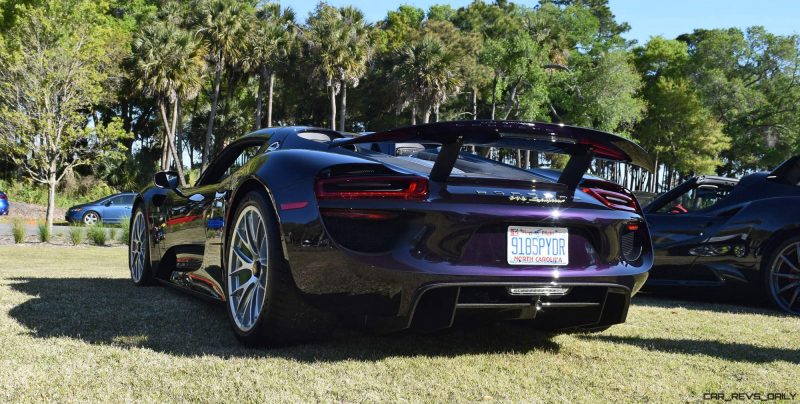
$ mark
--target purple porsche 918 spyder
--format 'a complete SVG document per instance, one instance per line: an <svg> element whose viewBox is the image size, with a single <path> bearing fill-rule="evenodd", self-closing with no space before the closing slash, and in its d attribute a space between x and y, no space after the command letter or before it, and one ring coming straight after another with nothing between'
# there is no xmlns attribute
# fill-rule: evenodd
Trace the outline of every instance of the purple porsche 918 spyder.
<svg viewBox="0 0 800 404"><path fill-rule="evenodd" d="M631 296L645 283L653 258L651 239L635 196L618 185L598 179L583 179L594 158L621 161L652 169L648 155L633 142L608 133L557 124L480 120L417 125L358 136L314 127L263 128L232 143L216 157L195 184L181 188L176 172L159 172L154 185L138 194L133 205L129 258L132 281L139 286L162 282L223 303L234 331L241 342L252 345L292 343L322 337L338 319L349 317L369 328L385 331L408 329L433 331L476 318L519 321L545 331L597 331L625 321ZM569 162L556 180L474 154L489 148L533 150L569 155Z"/></svg>

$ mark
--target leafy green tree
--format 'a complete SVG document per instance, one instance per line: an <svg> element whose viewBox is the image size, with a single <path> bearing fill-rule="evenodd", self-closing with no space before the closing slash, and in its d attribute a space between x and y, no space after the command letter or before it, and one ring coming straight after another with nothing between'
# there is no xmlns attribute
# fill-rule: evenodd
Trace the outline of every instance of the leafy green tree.
<svg viewBox="0 0 800 404"><path fill-rule="evenodd" d="M797 116L800 112L800 84L796 78L800 69L800 35L780 36L766 32L763 27L752 27L743 32L738 29L697 30L693 33L678 38L688 45L689 64L692 80L714 117L724 125L724 130L732 139L731 150L723 154L725 164L719 169L722 174L742 174L748 171L760 169L769 169L799 151L796 147L800 133Z"/></svg>
<svg viewBox="0 0 800 404"><path fill-rule="evenodd" d="M114 20L108 17L108 3L82 0L67 1L57 0L18 8L16 23L9 31L0 62L0 148L12 156L13 160L28 178L48 186L47 227L52 228L57 186L67 172L76 167L91 164L101 158L119 153L124 149L120 141L128 136L116 119L105 125L91 114L93 107L113 92L104 86L119 70L119 63L126 55L127 37Z"/></svg>
<svg viewBox="0 0 800 404"><path fill-rule="evenodd" d="M255 73L258 81L255 123L255 129L261 129L263 105L262 96L264 92L263 87L266 81L267 100L266 127L272 126L273 118L273 103L276 73L280 63L285 62L295 45L297 33L294 11L290 8L283 8L277 3L266 3L257 10L253 28L248 36L248 47L243 59L247 70Z"/></svg>
<svg viewBox="0 0 800 404"><path fill-rule="evenodd" d="M254 13L250 3L237 0L199 0L196 5L197 15L196 27L198 31L205 39L209 46L209 53L213 74L212 94L211 105L202 156L202 164L203 168L207 167L212 147L212 138L214 130L215 120L219 104L220 89L222 76L227 65L238 63L246 42L241 39L246 38Z"/></svg>
<svg viewBox="0 0 800 404"><path fill-rule="evenodd" d="M391 75L395 78L394 87L397 91L398 101L397 106L399 111L411 105L412 117L412 124L416 123L417 112L421 110L424 124L429 122L431 113L437 111L450 95L457 91L461 83L459 78L455 74L457 58L454 53L432 36L426 36L396 51L396 63Z"/></svg>
<svg viewBox="0 0 800 404"><path fill-rule="evenodd" d="M307 28L304 33L307 46L316 63L312 71L312 77L319 79L328 92L330 99L330 129L336 129L337 107L336 96L340 91L345 90L348 84L356 86L366 70L366 63L370 55L370 43L369 28L365 21L362 12L352 7L346 7L338 9L325 3L320 3L307 21ZM342 109L340 125L344 129L346 109ZM346 105L346 96L343 91L342 100Z"/></svg>
<svg viewBox="0 0 800 404"><path fill-rule="evenodd" d="M347 107L347 86L358 86L360 80L366 72L367 67L367 63L371 56L371 48L370 27L365 21L363 13L354 7L349 6L340 9L343 24L345 31L344 38L347 49L346 57L343 59L339 69L340 73L341 103L340 120L339 129L344 131L345 127Z"/></svg>
<svg viewBox="0 0 800 404"><path fill-rule="evenodd" d="M176 149L176 134L181 100L189 100L196 97L202 85L206 66L204 58L206 53L203 44L187 31L164 22L157 22L144 28L136 36L133 46L136 72L136 84L147 95L156 97L164 129L163 149L161 164L162 171L170 167L170 154L178 171L181 185L186 186L182 161Z"/></svg>
<svg viewBox="0 0 800 404"><path fill-rule="evenodd" d="M347 56L347 30L343 23L339 10L325 3L319 3L314 12L307 20L306 24L307 28L304 32L304 38L308 47L316 62L312 72L314 78L318 79L327 90L330 102L330 129L336 129L337 104L336 97L340 89L340 83L338 79L341 75L340 67Z"/></svg>
<svg viewBox="0 0 800 404"><path fill-rule="evenodd" d="M674 172L682 176L713 173L721 163L719 155L730 147L730 138L723 133L723 126L713 116L711 111L705 104L701 95L692 82L688 68L689 57L686 43L674 40L668 40L661 37L654 37L645 46L634 49L636 64L644 79L644 87L641 92L648 103L648 113L638 126L636 131L643 146L654 155L657 167L662 164L670 168L667 175L668 187ZM654 190L658 190L658 175L652 175L650 187Z"/></svg>

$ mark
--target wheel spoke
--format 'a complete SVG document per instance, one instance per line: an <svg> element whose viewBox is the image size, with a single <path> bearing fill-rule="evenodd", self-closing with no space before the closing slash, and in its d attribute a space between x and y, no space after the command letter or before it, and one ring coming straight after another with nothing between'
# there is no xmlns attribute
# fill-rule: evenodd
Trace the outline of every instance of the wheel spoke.
<svg viewBox="0 0 800 404"><path fill-rule="evenodd" d="M800 295L800 286L798 286L795 290L793 294L791 299L789 299L787 307L788 306L791 310L791 308L794 304Z"/></svg>
<svg viewBox="0 0 800 404"><path fill-rule="evenodd" d="M780 294L795 287L796 287L800 286L800 282L794 282L785 286L776 292L779 294Z"/></svg>
<svg viewBox="0 0 800 404"><path fill-rule="evenodd" d="M253 250L252 246L249 243L249 241L247 237L247 231L245 227L239 226L236 231L238 240L243 246L247 248L250 253L252 254Z"/></svg>
<svg viewBox="0 0 800 404"><path fill-rule="evenodd" d="M237 307L237 312L242 312L242 308L246 309L249 302L252 298L253 293L252 292L254 283L255 277L252 277L242 285L235 290L234 293L241 291L239 301Z"/></svg>
<svg viewBox="0 0 800 404"><path fill-rule="evenodd" d="M236 295L240 293L242 297L243 296L245 291L251 287L255 282L258 279L254 277L251 277L244 283L239 286L234 290L232 294Z"/></svg>
<svg viewBox="0 0 800 404"><path fill-rule="evenodd" d="M789 266L790 269L796 272L800 272L800 269L793 263L784 255L780 255L781 258L787 266Z"/></svg>
<svg viewBox="0 0 800 404"><path fill-rule="evenodd" d="M774 273L770 274L774 277L779 278L789 279L800 280L800 275L796 275L781 273Z"/></svg>

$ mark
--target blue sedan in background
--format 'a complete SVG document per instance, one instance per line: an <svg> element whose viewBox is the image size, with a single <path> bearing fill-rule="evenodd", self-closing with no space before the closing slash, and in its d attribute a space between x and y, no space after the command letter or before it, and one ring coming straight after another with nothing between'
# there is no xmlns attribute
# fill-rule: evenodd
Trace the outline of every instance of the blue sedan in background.
<svg viewBox="0 0 800 404"><path fill-rule="evenodd" d="M9 213L9 204L8 199L6 194L0 191L0 215L8 215Z"/></svg>
<svg viewBox="0 0 800 404"><path fill-rule="evenodd" d="M112 224L118 223L130 219L132 211L132 205L136 194L131 192L116 194L102 198L96 201L71 207L67 211L65 217L66 221L73 223L82 223L88 225L93 225L102 222Z"/></svg>

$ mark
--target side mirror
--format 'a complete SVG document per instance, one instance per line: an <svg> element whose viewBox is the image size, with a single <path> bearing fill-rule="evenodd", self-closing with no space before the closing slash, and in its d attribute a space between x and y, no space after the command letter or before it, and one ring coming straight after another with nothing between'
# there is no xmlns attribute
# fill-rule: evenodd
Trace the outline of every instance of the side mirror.
<svg viewBox="0 0 800 404"><path fill-rule="evenodd" d="M174 171L163 171L157 172L154 176L154 182L157 187L174 190L178 189L179 182L178 173Z"/></svg>
<svg viewBox="0 0 800 404"><path fill-rule="evenodd" d="M111 200L110 200L106 202L105 201L104 206L108 207L112 205L113 205L113 201Z"/></svg>

